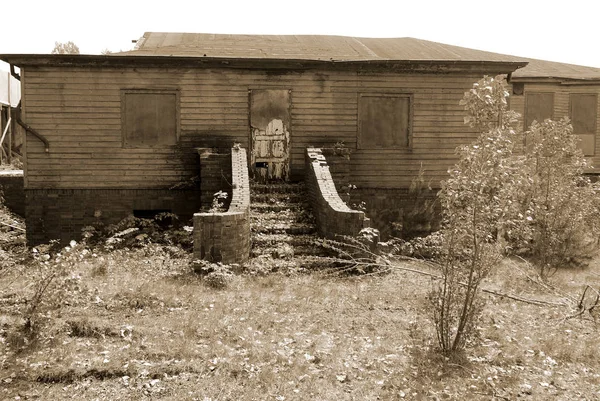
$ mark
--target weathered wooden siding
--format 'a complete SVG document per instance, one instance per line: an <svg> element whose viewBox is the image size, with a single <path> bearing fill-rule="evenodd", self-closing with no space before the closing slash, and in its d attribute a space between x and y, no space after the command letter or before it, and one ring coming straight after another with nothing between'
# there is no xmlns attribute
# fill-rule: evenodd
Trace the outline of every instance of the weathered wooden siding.
<svg viewBox="0 0 600 401"><path fill-rule="evenodd" d="M417 174L422 164L428 176L433 179L432 185L437 185L440 180L447 178L447 170L456 162L455 151L457 146L470 142L476 138L476 132L464 124L464 109L458 102L481 76L418 75L371 74L356 75L357 85L345 87L346 91L353 93L411 93L413 97L412 148L403 150L361 149L355 151L351 157L352 165L351 176L354 184L360 187L406 188Z"/></svg>
<svg viewBox="0 0 600 401"><path fill-rule="evenodd" d="M42 144L33 136L27 135L27 188L166 188L197 175L198 164L194 146L201 146L208 138L219 137L227 146L239 141L244 147L249 147L248 90L271 88L292 90L291 164L293 173L304 170L304 147L329 145L343 141L346 146L355 150L357 138L357 100L360 93L413 93L412 150L357 150L352 155L352 178L357 186L398 188L407 187L422 165L436 182L445 177L447 169L455 162L455 147L476 138L473 130L463 124L464 109L458 104L464 94L481 76L440 75L360 74L349 72L299 72L279 73L229 69L83 68L24 67L24 119L51 142L50 153L45 153ZM121 89L167 89L180 91L180 143L178 147L154 148L122 148Z"/></svg>
<svg viewBox="0 0 600 401"><path fill-rule="evenodd" d="M510 99L510 105L511 109L517 112L523 117L525 113L525 97L527 93L536 92L550 92L554 93L554 119L559 119L570 116L570 95L573 93L590 93L598 95L596 133L595 149L594 156L590 158L592 165L596 167L594 172L599 172L600 162L600 140L599 136L600 126L600 85L589 85L583 84L567 85L556 82L541 82L539 83L525 83L524 88L524 94L519 96L512 95ZM523 125L523 118L520 118L520 124Z"/></svg>

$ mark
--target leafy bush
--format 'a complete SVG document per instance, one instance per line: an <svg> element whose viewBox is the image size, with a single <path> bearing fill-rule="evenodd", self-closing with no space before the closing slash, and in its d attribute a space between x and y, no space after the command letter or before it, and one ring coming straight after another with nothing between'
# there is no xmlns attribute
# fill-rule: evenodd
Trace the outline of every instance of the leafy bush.
<svg viewBox="0 0 600 401"><path fill-rule="evenodd" d="M448 354L462 350L475 333L475 327L482 305L479 289L481 282L500 259L501 254L495 235L504 216L511 192L507 190L513 177L505 173L512 168L511 159L516 132L512 127L515 115L507 110L507 93L504 89L503 82L493 78L483 77L464 97L461 103L470 114L464 121L482 132L473 144L462 146L458 149L459 161L449 172L450 178L443 183L440 198L443 213L442 244L440 262L443 280L430 294L438 343L443 353Z"/></svg>
<svg viewBox="0 0 600 401"><path fill-rule="evenodd" d="M88 245L95 246L101 245L111 249L128 247L131 248L142 247L150 243L153 243L180 247L189 252L193 247L193 242L192 234L193 230L191 226L179 226L172 223L178 221L178 216L171 213L159 213L153 218L137 218L132 215L122 220L117 224L106 226L100 222L94 225L85 227L82 231L84 240Z"/></svg>
<svg viewBox="0 0 600 401"><path fill-rule="evenodd" d="M320 247L327 252L330 256L323 258L324 265L333 272L341 274L350 275L376 274L388 272L389 268L387 260L381 251L379 244L380 232L376 229L368 227L362 229L357 236L339 236L335 239L325 239L314 242Z"/></svg>
<svg viewBox="0 0 600 401"><path fill-rule="evenodd" d="M228 197L227 193L223 191L217 191L213 196L213 198L211 206L208 212L211 213L217 213L226 211L225 203Z"/></svg>
<svg viewBox="0 0 600 401"><path fill-rule="evenodd" d="M214 263L203 260L195 260L193 263L193 268L196 273L202 276L205 284L210 287L216 289L222 289L227 287L231 284L235 277L232 268L238 267L223 264L221 263Z"/></svg>
<svg viewBox="0 0 600 401"><path fill-rule="evenodd" d="M24 324L14 327L9 336L9 343L13 346L13 351L18 352L39 341L51 341L51 335L41 336L43 329L49 325L64 306L69 305L76 305L86 302L89 295L88 289L82 281L80 276L74 273L76 267L82 260L91 257L91 252L82 245L72 241L67 247L61 248L56 240L49 244L40 246L32 250L33 258L24 272L32 286L33 292L27 302L27 307L22 315Z"/></svg>
<svg viewBox="0 0 600 401"><path fill-rule="evenodd" d="M520 135L514 127L519 115L507 109L508 92L502 79L483 77L464 97L461 103L469 113L464 122L482 132L474 143L457 149L459 161L449 172L450 178L441 185L440 198L443 213L442 244L440 261L443 279L440 285L432 291L433 314L439 345L444 353L455 352L463 348L472 335L482 303L478 293L481 282L498 262L504 250L498 238L506 239L508 251L524 251L529 253L540 269L543 279L551 269L585 257L598 235L600 226L598 215L600 202L596 188L582 175L588 165L581 151L577 149L577 140L567 119L556 122L550 120L540 123L534 122L524 136L526 142L521 156L515 154L515 145Z"/></svg>
<svg viewBox="0 0 600 401"><path fill-rule="evenodd" d="M436 231L424 237L417 237L407 240L395 238L385 243L380 243L379 246L388 247L388 252L394 255L399 255L416 258L430 260L439 260L442 255L443 235L441 231Z"/></svg>
<svg viewBox="0 0 600 401"><path fill-rule="evenodd" d="M13 169L22 170L24 167L24 165L20 157L14 157L13 155L13 157L10 164Z"/></svg>
<svg viewBox="0 0 600 401"><path fill-rule="evenodd" d="M522 161L521 173L522 178L515 190L517 197L514 212L507 235L513 248L529 255L538 266L544 279L555 268L576 263L581 264L585 258L590 256L600 229L598 188L583 174L589 163L577 146L578 138L573 133L567 118L557 121L547 120L542 123L534 122L525 134L526 142L526 151Z"/></svg>

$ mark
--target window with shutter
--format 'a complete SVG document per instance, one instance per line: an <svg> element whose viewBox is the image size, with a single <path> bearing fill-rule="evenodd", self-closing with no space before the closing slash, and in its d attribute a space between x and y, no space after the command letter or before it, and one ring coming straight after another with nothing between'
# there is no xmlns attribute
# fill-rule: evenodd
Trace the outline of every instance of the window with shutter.
<svg viewBox="0 0 600 401"><path fill-rule="evenodd" d="M175 145L178 139L178 98L177 91L153 90L123 90L122 96L123 147L151 147Z"/></svg>
<svg viewBox="0 0 600 401"><path fill-rule="evenodd" d="M546 119L553 119L554 101L554 93L531 92L526 94L525 107L525 125L524 127L527 131L534 120L541 124Z"/></svg>
<svg viewBox="0 0 600 401"><path fill-rule="evenodd" d="M578 135L581 140L579 145L586 156L593 156L595 153L595 142L597 118L597 94L570 94L570 116L574 134Z"/></svg>
<svg viewBox="0 0 600 401"><path fill-rule="evenodd" d="M396 94L385 95L373 94L361 94L359 98L359 119L358 148L363 149L378 149L383 148L390 149L411 148L411 122L412 118L411 107L411 95L407 94L396 95Z"/></svg>

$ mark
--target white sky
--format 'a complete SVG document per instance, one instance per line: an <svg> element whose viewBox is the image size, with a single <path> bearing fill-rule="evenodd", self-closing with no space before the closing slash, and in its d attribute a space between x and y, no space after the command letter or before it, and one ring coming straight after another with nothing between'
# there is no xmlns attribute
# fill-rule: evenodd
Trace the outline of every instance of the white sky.
<svg viewBox="0 0 600 401"><path fill-rule="evenodd" d="M600 67L600 3L596 0L543 1L533 0L409 0L349 0L343 1L321 0L210 0L117 1L113 0L88 1L46 0L5 0L0 8L0 53L50 53L56 42L74 41L83 54L98 54L105 48L115 51L132 49L131 40L141 37L145 31L257 34L322 34L367 37L412 37L494 52L596 67ZM0 69L8 70L8 65L0 61Z"/></svg>

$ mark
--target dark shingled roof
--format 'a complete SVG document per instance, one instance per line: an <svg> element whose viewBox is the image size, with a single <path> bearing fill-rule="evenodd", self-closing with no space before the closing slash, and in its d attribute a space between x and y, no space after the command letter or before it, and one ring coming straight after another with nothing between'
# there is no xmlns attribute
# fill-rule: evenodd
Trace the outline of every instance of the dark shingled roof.
<svg viewBox="0 0 600 401"><path fill-rule="evenodd" d="M257 59L284 59L330 61L452 61L495 62L528 62L528 65L515 71L512 76L516 79L547 78L585 80L600 80L600 68L581 66L519 57L472 49L412 38L363 38L339 36L313 35L242 35L191 33L176 33L146 32L133 51L119 53L125 55L238 58Z"/></svg>
<svg viewBox="0 0 600 401"><path fill-rule="evenodd" d="M137 50L119 53L129 55L203 57L278 59L356 61L384 61L391 60L414 61L457 61L524 62L523 58L449 45L411 38L362 38L338 36L310 35L240 35L189 33L168 33L146 32L138 44Z"/></svg>
<svg viewBox="0 0 600 401"><path fill-rule="evenodd" d="M376 66L418 71L432 70L439 65L443 71L457 70L466 66L495 66L497 73L506 73L513 71L512 78L519 82L534 80L583 81L600 81L600 68L575 65L520 57L472 49L412 38L365 38L318 35L243 35L192 33L172 33L146 32L138 42L135 50L116 53L107 56L87 55L0 54L0 60L17 65L72 65L79 64L108 65L129 65L133 63L147 65L165 65L174 63L194 65L201 62L204 66L234 63L239 67L255 67L260 65L281 68L315 66Z"/></svg>
<svg viewBox="0 0 600 401"><path fill-rule="evenodd" d="M546 78L585 80L600 80L600 68L590 67L556 62L533 59L525 59L529 64L525 67L517 70L511 75L515 79Z"/></svg>

